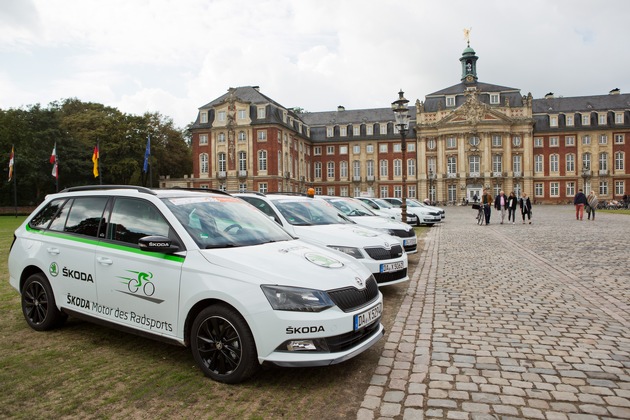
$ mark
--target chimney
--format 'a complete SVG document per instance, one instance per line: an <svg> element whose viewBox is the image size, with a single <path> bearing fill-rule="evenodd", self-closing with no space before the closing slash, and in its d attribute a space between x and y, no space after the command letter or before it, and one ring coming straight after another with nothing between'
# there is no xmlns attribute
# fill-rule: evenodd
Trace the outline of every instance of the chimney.
<svg viewBox="0 0 630 420"><path fill-rule="evenodd" d="M339 105L337 109L338 113L339 112L345 111L345 107L341 105Z"/></svg>
<svg viewBox="0 0 630 420"><path fill-rule="evenodd" d="M614 88L616 89L612 89L609 93L611 95L619 95L620 93L620 89L618 88Z"/></svg>
<svg viewBox="0 0 630 420"><path fill-rule="evenodd" d="M260 86L252 86L252 88L259 92L260 92Z"/></svg>
<svg viewBox="0 0 630 420"><path fill-rule="evenodd" d="M545 95L545 99L553 99L554 97L554 93L552 92L550 92Z"/></svg>

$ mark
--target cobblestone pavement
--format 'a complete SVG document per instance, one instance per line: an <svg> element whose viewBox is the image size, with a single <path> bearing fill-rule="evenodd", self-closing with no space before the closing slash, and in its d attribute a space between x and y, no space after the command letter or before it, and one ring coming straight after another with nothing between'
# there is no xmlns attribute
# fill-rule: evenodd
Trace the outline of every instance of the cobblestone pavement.
<svg viewBox="0 0 630 420"><path fill-rule="evenodd" d="M597 212L597 221L576 221L573 206L535 206L532 224L499 224L500 215L493 210L490 226L475 225L475 211L468 207L447 207L447 218L443 224L431 228L425 239L425 245L394 323L386 338L387 342L356 419L570 419L630 419L630 216Z"/></svg>

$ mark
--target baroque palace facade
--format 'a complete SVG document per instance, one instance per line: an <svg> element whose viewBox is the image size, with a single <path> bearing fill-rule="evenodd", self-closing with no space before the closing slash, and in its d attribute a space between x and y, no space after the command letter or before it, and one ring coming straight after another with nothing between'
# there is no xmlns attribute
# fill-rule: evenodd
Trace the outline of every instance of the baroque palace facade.
<svg viewBox="0 0 630 420"><path fill-rule="evenodd" d="M309 112L284 107L262 93L257 86L231 88L223 95L200 108L192 130L193 173L190 178L162 180L161 185L221 189L230 191L301 192L312 186L318 194L345 196L402 196L402 164L407 165L407 196L443 203L457 203L480 194L483 188L490 188L495 196L501 190L520 194L526 191L537 203L569 203L578 189L593 190L604 200L619 199L624 195L630 181L628 156L630 151L630 96L615 89L604 95L577 97L555 97L552 93L541 99L533 99L531 94L522 95L518 89L479 82L477 75L477 55L468 44L460 59L462 72L460 83L430 94L410 108L411 120L406 140L405 163L403 159L401 139L391 107L373 109L347 110L340 105L335 111Z"/></svg>

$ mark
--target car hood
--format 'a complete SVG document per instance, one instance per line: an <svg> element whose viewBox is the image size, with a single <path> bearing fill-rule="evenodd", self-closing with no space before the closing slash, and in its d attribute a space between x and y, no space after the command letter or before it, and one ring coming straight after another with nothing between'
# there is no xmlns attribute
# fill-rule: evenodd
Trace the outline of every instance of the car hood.
<svg viewBox="0 0 630 420"><path fill-rule="evenodd" d="M378 216L350 216L350 218L358 224L364 226L375 229L390 229L403 230L408 231L414 229L406 224L389 219Z"/></svg>
<svg viewBox="0 0 630 420"><path fill-rule="evenodd" d="M240 278L236 276L235 280L248 281L255 283L269 283L269 279L274 279L274 284L289 284L293 286L312 288L325 290L357 285L356 278L360 278L362 285L371 274L363 265L348 257L336 252L297 240L292 240L251 246L228 248L200 250L201 255L210 263L227 269L245 274L247 278Z"/></svg>
<svg viewBox="0 0 630 420"><path fill-rule="evenodd" d="M303 226L293 226L293 231L297 237L308 242L326 246L330 245L339 246L347 246L361 248L375 246L389 246L393 243L397 243L397 240L389 235L382 233L354 224L331 224L329 225Z"/></svg>

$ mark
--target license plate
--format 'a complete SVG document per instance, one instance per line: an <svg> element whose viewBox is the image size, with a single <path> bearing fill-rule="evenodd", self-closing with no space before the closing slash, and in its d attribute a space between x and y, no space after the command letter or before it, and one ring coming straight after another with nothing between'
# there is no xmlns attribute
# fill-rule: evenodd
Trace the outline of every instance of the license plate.
<svg viewBox="0 0 630 420"><path fill-rule="evenodd" d="M380 319L382 312L382 303L379 304L361 313L354 316L354 330L356 331L365 327Z"/></svg>
<svg viewBox="0 0 630 420"><path fill-rule="evenodd" d="M404 269L404 263L405 262L401 261L400 262L390 263L385 263L380 265L380 273L384 273L396 271Z"/></svg>
<svg viewBox="0 0 630 420"><path fill-rule="evenodd" d="M416 237L412 237L414 238L404 239L403 240L403 246L408 246L415 245L417 244L417 240Z"/></svg>

